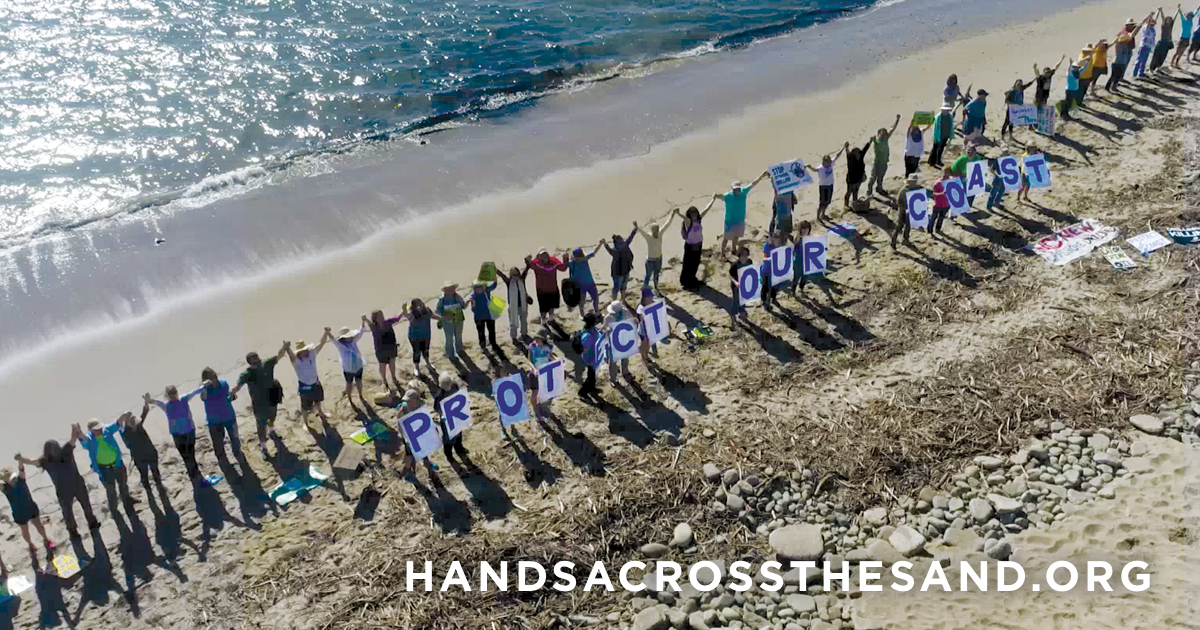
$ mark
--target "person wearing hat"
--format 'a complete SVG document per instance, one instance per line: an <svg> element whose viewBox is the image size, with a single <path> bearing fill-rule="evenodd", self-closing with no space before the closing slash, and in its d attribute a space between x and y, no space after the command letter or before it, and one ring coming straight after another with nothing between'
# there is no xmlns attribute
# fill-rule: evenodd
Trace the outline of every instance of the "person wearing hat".
<svg viewBox="0 0 1200 630"><path fill-rule="evenodd" d="M1093 97L1096 96L1100 84L1101 78L1109 73L1108 62L1108 51L1110 46L1106 39L1101 38L1093 47L1092 54L1092 77L1090 83L1091 88L1090 92Z"/></svg>
<svg viewBox="0 0 1200 630"><path fill-rule="evenodd" d="M674 209L668 216L665 222L660 226L657 222L651 223L647 229L638 228L635 221L635 228L645 241L647 249L647 258L645 264L645 274L643 282L643 289L653 286L655 293L659 293L659 282L663 260L663 235L673 221L678 209Z"/></svg>
<svg viewBox="0 0 1200 630"><path fill-rule="evenodd" d="M986 99L988 91L981 89L976 92L976 97L968 102L964 107L965 120L963 129L964 137L964 144L973 144L983 140L986 126Z"/></svg>
<svg viewBox="0 0 1200 630"><path fill-rule="evenodd" d="M75 456L76 443L72 435L62 444L52 438L44 443L42 456L34 461L18 454L16 460L24 464L37 466L46 472L53 485L67 530L72 539L80 538L73 508L77 501L84 513L88 527L94 531L101 526L94 514L85 482L76 465Z"/></svg>
<svg viewBox="0 0 1200 630"><path fill-rule="evenodd" d="M409 321L408 338L412 349L414 368L414 376L420 379L420 362L423 357L431 373L436 374L437 372L430 360L431 330L431 323L433 319L441 320L441 316L435 313L419 298L414 298L410 303L405 305L400 317Z"/></svg>
<svg viewBox="0 0 1200 630"><path fill-rule="evenodd" d="M361 316L360 327L356 332L347 327L342 327L333 339L335 349L338 351L341 365L346 384L344 394L353 409L357 410L353 403L352 394L352 389L357 389L361 401L366 408L372 407L363 394L363 374L365 366L365 359L358 344L362 337L368 329L368 320L365 314Z"/></svg>
<svg viewBox="0 0 1200 630"><path fill-rule="evenodd" d="M465 312L466 302L457 292L458 284L448 281L442 284L442 294L438 299L434 311L440 318L445 340L445 353L447 358L452 361L456 360L458 354L466 354L463 337L462 337L465 321Z"/></svg>
<svg viewBox="0 0 1200 630"><path fill-rule="evenodd" d="M397 422L409 414L419 410L423 403L422 396L418 388L410 388L405 391L401 405L397 409L396 418ZM402 442L404 449L404 467L402 472L407 482L416 483L416 460L405 438ZM428 471L438 471L438 466L427 457L423 460ZM403 428L399 426L398 430L403 436Z"/></svg>
<svg viewBox="0 0 1200 630"><path fill-rule="evenodd" d="M1067 71L1067 83L1064 102L1061 107L1062 118L1066 121L1071 120L1070 112L1080 103L1080 77L1082 72L1091 66L1092 61L1089 56L1086 60L1080 61L1072 61Z"/></svg>
<svg viewBox="0 0 1200 630"><path fill-rule="evenodd" d="M529 396L529 406L534 412L536 418L540 419L546 416L547 404L539 402L538 398L539 386L539 369L553 360L554 354L554 346L551 340L551 332L544 328L538 331L528 348L528 357L531 367L526 373L526 383Z"/></svg>
<svg viewBox="0 0 1200 630"><path fill-rule="evenodd" d="M641 300L636 310L639 323L638 330L640 338L640 353L647 370L649 373L650 365L650 356L658 357L658 353L657 346L650 343L648 334L646 328L646 320L645 309L651 305L658 301L656 294L648 289L642 289Z"/></svg>
<svg viewBox="0 0 1200 630"><path fill-rule="evenodd" d="M954 137L954 114L957 106L943 105L935 119L933 126L933 145L930 151L928 165L938 168L943 166L942 158L947 145Z"/></svg>
<svg viewBox="0 0 1200 630"><path fill-rule="evenodd" d="M1119 91L1119 86L1124 77L1129 64L1132 60L1136 37L1143 24L1137 22L1131 17L1115 38L1113 45L1115 53L1109 77L1104 88L1111 93Z"/></svg>
<svg viewBox="0 0 1200 630"><path fill-rule="evenodd" d="M1157 15L1161 13L1161 9L1148 15L1143 22L1138 39L1137 55L1132 74L1133 78L1140 78L1145 75L1146 69L1157 40L1157 32L1156 23Z"/></svg>
<svg viewBox="0 0 1200 630"><path fill-rule="evenodd" d="M283 394L282 386L273 374L278 363L287 353L287 345L285 341L280 347L276 354L263 361L257 352L249 352L246 356L247 367L239 376L237 383L231 391L231 396L236 396L243 387L247 387L250 396L252 411L256 421L256 429L261 451L265 459L269 456L266 446L269 431L271 439L278 439L274 426L277 415L278 406L282 402Z"/></svg>
<svg viewBox="0 0 1200 630"><path fill-rule="evenodd" d="M485 349L489 340L492 347L499 351L495 330L495 316L491 310L491 296L498 283L494 281L489 284L479 281L473 283L471 296L467 299L471 307L480 347Z"/></svg>
<svg viewBox="0 0 1200 630"><path fill-rule="evenodd" d="M612 281L612 295L614 300L619 296L624 297L634 262L634 254L630 246L632 240L639 229L636 220L628 236L624 237L618 234L612 234L612 246L603 238L600 243L612 257L610 268L610 274Z"/></svg>
<svg viewBox="0 0 1200 630"><path fill-rule="evenodd" d="M906 180L905 188L898 193L895 204L898 211L898 215L891 236L891 249L896 252L897 239L903 231L904 243L909 245L911 228L908 213L908 207L907 192L921 188L918 174L911 174Z"/></svg>
<svg viewBox="0 0 1200 630"><path fill-rule="evenodd" d="M1079 92L1077 98L1077 104L1082 105L1095 76L1097 68L1094 53L1094 47L1089 44L1083 47L1076 62L1081 65L1081 69L1079 77ZM1105 64L1108 62L1105 57Z"/></svg>
<svg viewBox="0 0 1200 630"><path fill-rule="evenodd" d="M148 393L143 394L144 403L155 405L165 413L173 441L185 464L189 478L195 485L202 478L195 454L196 437L194 423L189 403L192 398L203 390L198 388L181 397L175 385L165 387L166 401L157 400Z"/></svg>
<svg viewBox="0 0 1200 630"><path fill-rule="evenodd" d="M10 468L0 469L0 489L8 500L10 507L13 521L17 524L35 562L38 549L31 539L28 526L32 523L43 539L46 549L52 552L56 549L55 543L48 537L40 517L40 511L30 492L26 481L25 464L18 459L18 468L16 476Z"/></svg>
<svg viewBox="0 0 1200 630"><path fill-rule="evenodd" d="M567 263L554 256L546 249L542 248L535 256L527 256L525 261L528 268L532 268L535 278L535 289L539 311L539 323L543 326L554 320L554 311L561 305L561 298L557 273L567 270Z"/></svg>
<svg viewBox="0 0 1200 630"><path fill-rule="evenodd" d="M739 246L741 237L745 234L747 205L747 197L756 184L769 176L769 171L764 171L757 179L747 185L739 181L732 182L730 191L725 193L716 193L713 197L714 201L722 201L725 207L724 233L721 244L720 255L724 257L727 243L732 242L732 247L736 250Z"/></svg>
<svg viewBox="0 0 1200 630"><path fill-rule="evenodd" d="M301 403L302 420L307 428L309 414L314 410L323 423L328 421L328 417L322 408L324 393L316 365L317 357L331 336L329 329L325 329L319 342L313 346L302 339L296 341L294 345L284 343L288 356L297 376L298 386L298 391Z"/></svg>
<svg viewBox="0 0 1200 630"><path fill-rule="evenodd" d="M575 248L572 252L571 259L567 264L568 277L576 283L580 289L581 298L578 305L580 316L584 316L584 297L590 297L593 307L592 312L599 312L598 291L596 287L593 273L590 267L590 261L604 245L599 242L590 254L579 248Z"/></svg>
<svg viewBox="0 0 1200 630"><path fill-rule="evenodd" d="M77 423L73 427L73 437L88 452L92 469L105 487L111 514L118 515L118 490L121 502L125 507L127 514L134 515L135 510L127 483L127 472L124 466L122 454L114 436L121 428L118 420L103 426L99 420L93 419L87 423L86 433Z"/></svg>
<svg viewBox="0 0 1200 630"><path fill-rule="evenodd" d="M245 467L245 462L239 435L236 413L232 403L236 398L227 382L219 377L213 368L207 367L202 370L200 396L204 404L207 427L218 462L226 463L225 442L228 438L234 458Z"/></svg>

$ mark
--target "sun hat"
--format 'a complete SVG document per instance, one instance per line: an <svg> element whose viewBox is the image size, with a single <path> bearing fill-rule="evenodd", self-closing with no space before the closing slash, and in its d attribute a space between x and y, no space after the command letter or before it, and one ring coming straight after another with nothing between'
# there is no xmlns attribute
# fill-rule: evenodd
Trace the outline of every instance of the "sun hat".
<svg viewBox="0 0 1200 630"><path fill-rule="evenodd" d="M1138 23L1134 20L1135 19L1131 17L1126 21L1126 26L1136 26L1137 24Z"/></svg>
<svg viewBox="0 0 1200 630"><path fill-rule="evenodd" d="M487 284L482 281L478 280L473 283L473 288L486 288Z"/></svg>
<svg viewBox="0 0 1200 630"><path fill-rule="evenodd" d="M404 394L404 399L406 400L412 398L420 399L421 395L419 391L411 389L407 389Z"/></svg>
<svg viewBox="0 0 1200 630"><path fill-rule="evenodd" d="M743 187L743 184L739 181L735 181L731 183L731 189L739 189Z"/></svg>
<svg viewBox="0 0 1200 630"><path fill-rule="evenodd" d="M919 184L919 176L915 173L910 175L906 179L907 184Z"/></svg>
<svg viewBox="0 0 1200 630"><path fill-rule="evenodd" d="M0 469L0 482L7 483L13 476L13 472L11 468L7 468Z"/></svg>
<svg viewBox="0 0 1200 630"><path fill-rule="evenodd" d="M100 420L94 419L90 419L86 424L88 430L91 431L98 430L101 426Z"/></svg>
<svg viewBox="0 0 1200 630"><path fill-rule="evenodd" d="M612 301L607 308L607 312L612 315L616 315L623 310L624 306L620 301Z"/></svg>
<svg viewBox="0 0 1200 630"><path fill-rule="evenodd" d="M452 289L451 290L458 288L458 284L450 281L445 281L442 286L442 290Z"/></svg>
<svg viewBox="0 0 1200 630"><path fill-rule="evenodd" d="M295 351L296 353L309 351L315 348L315 345L309 344L303 339L298 339L295 343Z"/></svg>
<svg viewBox="0 0 1200 630"><path fill-rule="evenodd" d="M549 340L551 337L551 332L545 328L541 328L536 333L535 337L539 339Z"/></svg>
<svg viewBox="0 0 1200 630"><path fill-rule="evenodd" d="M339 340L343 340L353 338L356 334L348 327L342 327L338 332L337 337Z"/></svg>

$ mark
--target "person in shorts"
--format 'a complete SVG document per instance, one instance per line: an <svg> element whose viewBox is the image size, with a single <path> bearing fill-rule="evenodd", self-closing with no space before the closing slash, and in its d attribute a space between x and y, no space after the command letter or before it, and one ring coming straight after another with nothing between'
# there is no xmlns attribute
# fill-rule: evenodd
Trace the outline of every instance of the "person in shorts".
<svg viewBox="0 0 1200 630"><path fill-rule="evenodd" d="M813 167L810 163L805 166L818 175L819 203L817 211L817 217L818 221L824 220L826 211L832 201L834 189L834 168L837 161L843 153L850 148L847 142L834 156L827 155L823 156L819 167Z"/></svg>
<svg viewBox="0 0 1200 630"><path fill-rule="evenodd" d="M368 329L368 320L366 315L362 315L360 327L357 331L353 331L348 327L341 328L334 340L334 347L337 349L346 383L344 394L353 409L357 410L353 403L352 390L356 388L360 399L365 407L371 406L365 398L363 391L363 374L365 366L365 360L358 343Z"/></svg>
<svg viewBox="0 0 1200 630"><path fill-rule="evenodd" d="M301 402L302 420L307 427L309 414L315 411L322 422L328 422L328 416L323 410L321 404L324 400L324 392L319 377L316 365L317 356L331 337L329 329L326 329L319 343L314 345L301 340L296 340L294 349L290 343L284 346L297 376L299 394Z"/></svg>
<svg viewBox="0 0 1200 630"><path fill-rule="evenodd" d="M266 447L268 436L272 439L279 439L274 428L278 407L282 401L283 395L282 385L274 378L274 370L279 362L287 353L288 343L284 342L275 355L263 361L257 352L249 352L246 356L247 368L240 374L237 383L230 393L235 396L243 387L247 388L251 401L251 408L256 421L257 436L260 444L260 450L265 458L268 454Z"/></svg>
<svg viewBox="0 0 1200 630"><path fill-rule="evenodd" d="M431 373L436 374L437 372L430 360L430 350L432 331L432 319L442 319L438 314L429 309L421 299L415 297L410 304L406 304L400 317L409 321L408 337L413 354L414 376L420 379L420 362L423 357L426 364Z"/></svg>
<svg viewBox="0 0 1200 630"><path fill-rule="evenodd" d="M31 539L28 526L32 523L42 537L47 550L52 551L56 548L54 543L48 536L40 517L40 512L37 505L32 496L26 482L25 466L24 462L19 462L17 475L13 474L12 470L7 468L0 470L0 491L7 497L12 513L12 519L18 526L34 560L36 566L38 549Z"/></svg>
<svg viewBox="0 0 1200 630"><path fill-rule="evenodd" d="M395 368L395 362L399 354L399 346L394 326L402 317L387 318L381 310L374 310L368 322L373 338L375 355L378 362L381 380L388 389L393 398L397 397L400 387ZM388 374L390 370L392 380L388 382Z"/></svg>
<svg viewBox="0 0 1200 630"><path fill-rule="evenodd" d="M770 176L769 171L764 171L758 178L749 184L744 184L739 181L732 182L730 191L725 193L716 193L713 197L714 201L722 201L725 207L724 232L719 255L724 258L727 244L732 242L732 251L737 251L740 245L740 239L745 235L747 204L747 198L752 189L761 181Z"/></svg>

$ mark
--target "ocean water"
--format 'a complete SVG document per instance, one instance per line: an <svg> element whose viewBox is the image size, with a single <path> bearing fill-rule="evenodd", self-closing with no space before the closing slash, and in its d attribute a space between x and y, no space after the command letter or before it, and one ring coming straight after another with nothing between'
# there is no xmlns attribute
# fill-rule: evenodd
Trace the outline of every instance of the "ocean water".
<svg viewBox="0 0 1200 630"><path fill-rule="evenodd" d="M344 0L312 2L159 1L120 0L52 3L12 0L0 5L0 322L0 372L52 344L155 312L180 299L338 250L446 211L485 211L489 194L525 191L550 173L644 153L659 144L704 129L753 105L835 86L899 54L1083 4L1084 0L890 0L876 2L760 0L740 3L650 0L491 4ZM930 77L930 99L938 99L942 77Z"/></svg>
<svg viewBox="0 0 1200 630"><path fill-rule="evenodd" d="M194 206L317 156L354 149L358 145L506 115L551 92L581 88L657 61L726 49L852 13L869 5L869 0L756 0L749 2L626 0L451 2L432 0L156 0L63 1L14 0L0 4L0 82L3 131L0 135L0 249L16 247L113 217L171 205Z"/></svg>

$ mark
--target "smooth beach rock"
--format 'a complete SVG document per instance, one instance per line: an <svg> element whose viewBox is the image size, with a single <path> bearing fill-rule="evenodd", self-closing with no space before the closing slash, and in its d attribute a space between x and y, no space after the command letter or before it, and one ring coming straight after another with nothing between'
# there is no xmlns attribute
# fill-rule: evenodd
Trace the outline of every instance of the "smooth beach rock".
<svg viewBox="0 0 1200 630"><path fill-rule="evenodd" d="M1163 422L1157 418L1153 416L1142 414L1129 417L1129 422L1142 431L1149 434L1156 435L1162 433L1163 429Z"/></svg>
<svg viewBox="0 0 1200 630"><path fill-rule="evenodd" d="M790 609L796 613L808 613L815 612L817 608L816 600L811 596L804 594L792 594L785 597L785 603Z"/></svg>
<svg viewBox="0 0 1200 630"><path fill-rule="evenodd" d="M770 534L769 543L781 560L808 561L817 561L824 555L824 548L822 527L817 525L799 524L780 528Z"/></svg>
<svg viewBox="0 0 1200 630"><path fill-rule="evenodd" d="M868 510L863 513L864 520L871 525L878 527L886 524L888 512L886 508L881 507L877 507Z"/></svg>
<svg viewBox="0 0 1200 630"><path fill-rule="evenodd" d="M721 476L722 471L720 467L710 462L703 465L703 472L706 478L710 482L716 482Z"/></svg>
<svg viewBox="0 0 1200 630"><path fill-rule="evenodd" d="M694 540L693 530L688 523L679 523L674 530L673 537L670 543L671 547L685 548L691 546Z"/></svg>
<svg viewBox="0 0 1200 630"><path fill-rule="evenodd" d="M728 494L726 497L726 502L725 504L728 509L735 512L742 512L745 508L745 503L742 498L732 494Z"/></svg>
<svg viewBox="0 0 1200 630"><path fill-rule="evenodd" d="M973 498L970 502L968 508L971 515L977 522L986 522L991 518L994 512L994 507L986 500L979 498Z"/></svg>
<svg viewBox="0 0 1200 630"><path fill-rule="evenodd" d="M899 553L905 557L910 557L922 551L926 542L925 537L911 527L905 525L897 528L888 539L888 543Z"/></svg>
<svg viewBox="0 0 1200 630"><path fill-rule="evenodd" d="M669 552L669 548L667 546L660 543L649 543L640 547L639 551L644 555L650 558L656 558L665 555Z"/></svg>
<svg viewBox="0 0 1200 630"><path fill-rule="evenodd" d="M633 619L632 626L633 630L665 630L670 627L670 623L663 611L657 608L648 608L635 615Z"/></svg>
<svg viewBox="0 0 1200 630"><path fill-rule="evenodd" d="M1009 514L1022 511L1023 506L1019 500L997 494L988 494L987 499L995 508L996 513L1001 514Z"/></svg>

